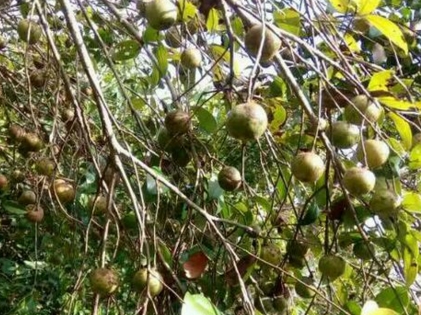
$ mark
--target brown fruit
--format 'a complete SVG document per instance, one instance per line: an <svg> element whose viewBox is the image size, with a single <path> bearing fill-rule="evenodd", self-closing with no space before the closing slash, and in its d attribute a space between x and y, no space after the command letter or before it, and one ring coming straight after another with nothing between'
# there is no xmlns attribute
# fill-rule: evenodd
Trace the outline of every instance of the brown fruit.
<svg viewBox="0 0 421 315"><path fill-rule="evenodd" d="M105 196L101 195L97 196L93 196L89 199L88 206L90 211L95 214L101 214L106 213L107 209L107 199Z"/></svg>
<svg viewBox="0 0 421 315"><path fill-rule="evenodd" d="M165 41L168 46L174 48L178 48L182 46L183 39L180 28L176 26L172 26L174 27L169 28L166 33L165 36Z"/></svg>
<svg viewBox="0 0 421 315"><path fill-rule="evenodd" d="M39 25L32 21L30 21L26 19L21 19L23 20L20 20L17 27L17 31L19 36L21 40L27 42L32 45L37 43L41 37L42 33L41 27Z"/></svg>
<svg viewBox="0 0 421 315"><path fill-rule="evenodd" d="M20 170L13 170L11 174L11 178L13 182L18 183L19 183L25 180L25 173Z"/></svg>
<svg viewBox="0 0 421 315"><path fill-rule="evenodd" d="M319 271L331 281L333 281L338 278L345 272L346 264L344 260L340 257L335 255L329 254L324 256L319 260L318 268L319 266Z"/></svg>
<svg viewBox="0 0 421 315"><path fill-rule="evenodd" d="M242 180L240 172L234 167L230 166L229 167L225 167L219 172L218 177L218 181L219 185L223 190L228 191L233 191L237 189L241 186Z"/></svg>
<svg viewBox="0 0 421 315"><path fill-rule="evenodd" d="M352 147L359 142L360 136L360 132L359 127L353 124L350 124L344 121L338 121L332 124L331 135L331 139L332 143L335 147L343 149Z"/></svg>
<svg viewBox="0 0 421 315"><path fill-rule="evenodd" d="M262 47L261 60L263 62L271 60L276 54L279 50L281 46L281 40L272 32L266 27L265 32L263 33L263 24L256 24L249 29L246 34L245 39L245 46L248 53L254 57L256 57L258 53L264 34L265 34Z"/></svg>
<svg viewBox="0 0 421 315"><path fill-rule="evenodd" d="M293 160L291 164L291 172L296 178L302 182L309 182L309 183L317 181L323 174L325 170L325 165L322 159L316 154L312 152L300 152Z"/></svg>
<svg viewBox="0 0 421 315"><path fill-rule="evenodd" d="M54 181L53 186L54 192L60 202L64 204L65 203L71 202L74 200L76 193L74 188L73 185L66 181L61 179L58 179Z"/></svg>
<svg viewBox="0 0 421 315"><path fill-rule="evenodd" d="M188 113L184 111L180 110L175 110L168 113L165 118L165 126L167 130L170 135L179 135L187 133L190 129L190 117Z"/></svg>
<svg viewBox="0 0 421 315"><path fill-rule="evenodd" d="M33 204L26 206L26 218L31 222L38 223L42 221L44 217L44 212L43 208L40 207Z"/></svg>
<svg viewBox="0 0 421 315"><path fill-rule="evenodd" d="M54 173L55 165L54 161L51 160L47 158L42 158L36 163L35 168L36 170L39 175L50 176Z"/></svg>
<svg viewBox="0 0 421 315"><path fill-rule="evenodd" d="M21 127L15 124L13 124L9 126L9 135L12 141L19 143L23 141L23 139L26 133L24 129Z"/></svg>
<svg viewBox="0 0 421 315"><path fill-rule="evenodd" d="M367 159L367 165L370 169L374 169L381 166L387 162L390 152L390 150L387 144L383 141L370 139L363 142L362 144L360 143L357 149L357 157L359 161L363 163L365 162L364 155L365 150L366 161ZM364 145L364 151L363 149Z"/></svg>
<svg viewBox="0 0 421 315"><path fill-rule="evenodd" d="M29 152L36 152L40 151L43 147L43 143L41 139L39 138L37 134L31 132L25 134L22 141L22 149Z"/></svg>
<svg viewBox="0 0 421 315"><path fill-rule="evenodd" d="M157 270L153 268L149 270L149 273L147 268L142 268L136 272L132 280L133 287L136 291L141 292L147 288L148 292L152 298L160 294L164 288L163 283L163 278L161 274Z"/></svg>
<svg viewBox="0 0 421 315"><path fill-rule="evenodd" d="M68 109L64 109L61 114L61 119L62 117L63 122L70 122L74 120L75 116L74 110L67 108Z"/></svg>
<svg viewBox="0 0 421 315"><path fill-rule="evenodd" d="M7 189L9 181L8 180L6 176L2 174L0 174L0 191L3 191Z"/></svg>
<svg viewBox="0 0 421 315"><path fill-rule="evenodd" d="M180 59L180 62L183 67L187 69L192 69L196 68L200 66L202 61L202 56L200 50L199 50L195 48L188 48L182 52Z"/></svg>
<svg viewBox="0 0 421 315"><path fill-rule="evenodd" d="M343 178L343 182L344 186L352 195L356 196L360 196L368 193L374 189L376 181L375 174L368 170L368 169L356 167L352 167L346 171Z"/></svg>
<svg viewBox="0 0 421 315"><path fill-rule="evenodd" d="M228 114L226 122L226 127L229 135L234 138L245 142L258 139L263 135L267 128L268 122L268 118L266 112L263 107L256 103L250 102L251 103L246 103L235 106Z"/></svg>
<svg viewBox="0 0 421 315"><path fill-rule="evenodd" d="M300 279L300 280L306 284L304 284L298 281L295 283L295 287L294 287L297 294L299 296L305 299L309 299L313 297L315 294L315 293L314 289L309 288L314 286L314 281L312 278L308 277L304 277Z"/></svg>
<svg viewBox="0 0 421 315"><path fill-rule="evenodd" d="M36 70L38 71L33 71L30 75L30 83L32 87L37 88L41 88L45 85L47 77L45 72L44 71Z"/></svg>
<svg viewBox="0 0 421 315"><path fill-rule="evenodd" d="M382 217L396 216L398 214L400 205L401 205L402 199L400 196L393 191L385 189L380 189L382 190L375 191L369 203L370 208L373 212L373 213L378 215Z"/></svg>
<svg viewBox="0 0 421 315"><path fill-rule="evenodd" d="M344 112L345 119L351 124L360 125L364 120L368 120L370 122L375 123L380 117L382 113L382 108L377 104L373 102L365 95L358 95L351 99L352 104L347 105Z"/></svg>
<svg viewBox="0 0 421 315"><path fill-rule="evenodd" d="M145 13L145 17L151 27L157 30L164 30L169 28L176 22L177 18L177 8L173 2L169 0L151 0L149 1L144 1Z"/></svg>
<svg viewBox="0 0 421 315"><path fill-rule="evenodd" d="M363 241L362 241L354 244L353 249L353 254L358 258L362 260L368 260L372 259L373 256L371 255L375 255L375 248L373 244L369 243L368 245Z"/></svg>
<svg viewBox="0 0 421 315"><path fill-rule="evenodd" d="M18 203L25 206L32 204L36 204L37 200L37 197L34 191L30 190L26 190L22 192L18 199Z"/></svg>
<svg viewBox="0 0 421 315"><path fill-rule="evenodd" d="M92 290L95 293L104 296L108 296L115 292L119 285L119 279L117 274L115 271L105 268L97 268L90 273L89 278Z"/></svg>

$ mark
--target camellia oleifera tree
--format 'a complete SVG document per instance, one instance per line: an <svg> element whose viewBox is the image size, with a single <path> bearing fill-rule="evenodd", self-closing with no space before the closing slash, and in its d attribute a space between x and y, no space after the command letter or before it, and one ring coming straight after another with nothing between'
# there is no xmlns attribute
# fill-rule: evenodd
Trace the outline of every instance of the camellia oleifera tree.
<svg viewBox="0 0 421 315"><path fill-rule="evenodd" d="M309 1L187 0L114 1L100 0L37 0L0 2L0 219L0 307L2 314L177 314L188 315L243 314L334 314L361 315L417 314L420 295L419 256L421 199L421 76L420 3L408 0L319 0Z"/></svg>

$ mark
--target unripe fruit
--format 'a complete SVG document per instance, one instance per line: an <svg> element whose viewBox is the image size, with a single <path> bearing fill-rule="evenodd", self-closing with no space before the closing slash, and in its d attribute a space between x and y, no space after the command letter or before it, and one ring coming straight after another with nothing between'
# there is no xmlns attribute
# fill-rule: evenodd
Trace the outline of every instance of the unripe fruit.
<svg viewBox="0 0 421 315"><path fill-rule="evenodd" d="M170 135L179 135L187 133L190 129L190 117L188 113L184 111L180 110L175 110L168 113L165 118L165 126L167 130Z"/></svg>
<svg viewBox="0 0 421 315"><path fill-rule="evenodd" d="M34 191L30 190L26 190L22 192L18 199L18 203L25 206L32 204L36 204L37 200L37 197Z"/></svg>
<svg viewBox="0 0 421 315"><path fill-rule="evenodd" d="M343 183L345 187L352 195L356 196L360 196L368 193L374 189L376 181L375 174L368 170L368 169L356 167L352 167L345 172L343 179Z"/></svg>
<svg viewBox="0 0 421 315"><path fill-rule="evenodd" d="M375 248L373 244L369 244L367 245L364 241L360 241L362 242L355 243L353 247L353 254L358 258L362 260L368 260L372 258L375 253Z"/></svg>
<svg viewBox="0 0 421 315"><path fill-rule="evenodd" d="M51 160L47 158L42 158L44 159L39 160L36 165L35 168L37 172L39 175L50 176L53 174L55 167L55 163Z"/></svg>
<svg viewBox="0 0 421 315"><path fill-rule="evenodd" d="M262 46L261 59L259 59L263 62L271 60L276 54L279 50L281 46L281 40L272 32L266 27L264 34L265 34ZM254 57L256 57L260 48L263 37L263 24L256 24L249 29L246 34L245 39L245 46L248 53Z"/></svg>
<svg viewBox="0 0 421 315"><path fill-rule="evenodd" d="M365 162L364 155L364 151L366 156L367 165L370 169L374 169L381 166L387 162L390 152L390 150L388 146L385 142L377 140L370 139L363 142L363 144L360 143L357 149L357 157L360 162ZM364 146L364 150L363 150L362 144Z"/></svg>
<svg viewBox="0 0 421 315"><path fill-rule="evenodd" d="M24 129L18 125L13 124L9 126L9 135L12 141L17 142L22 142L24 137L26 133Z"/></svg>
<svg viewBox="0 0 421 315"><path fill-rule="evenodd" d="M32 21L30 21L26 19L23 19L19 21L17 28L18 36L19 34L20 39L32 45L32 44L36 44L39 40L42 34L42 31L39 25Z"/></svg>
<svg viewBox="0 0 421 315"><path fill-rule="evenodd" d="M277 265L281 262L282 256L281 250L280 250L279 246L276 245L272 243L269 243L261 248L260 258L268 263L272 264L273 265Z"/></svg>
<svg viewBox="0 0 421 315"><path fill-rule="evenodd" d="M274 298L273 303L274 310L277 311L276 315L286 315L288 312L290 304L288 300L288 299L283 296L279 296Z"/></svg>
<svg viewBox="0 0 421 315"><path fill-rule="evenodd" d="M42 221L44 217L44 212L43 208L37 206L33 204L26 206L26 218L31 222L38 223Z"/></svg>
<svg viewBox="0 0 421 315"><path fill-rule="evenodd" d="M295 290L298 296L299 295L301 297L305 299L309 299L311 298L315 295L315 291L308 287L309 286L314 286L314 282L312 278L308 277L304 277L300 280L306 284L304 284L302 283L297 281L295 284Z"/></svg>
<svg viewBox="0 0 421 315"><path fill-rule="evenodd" d="M22 171L18 170L13 170L11 174L11 178L13 182L18 183L23 182L25 178L25 174Z"/></svg>
<svg viewBox="0 0 421 315"><path fill-rule="evenodd" d="M202 56L200 50L199 50L195 48L189 48L185 50L184 50L181 55L180 60L182 66L187 69L192 69L196 68L200 66L202 61Z"/></svg>
<svg viewBox="0 0 421 315"><path fill-rule="evenodd" d="M289 241L286 248L288 255L293 256L299 258L303 258L307 253L309 249L309 246L302 240L295 239L290 241Z"/></svg>
<svg viewBox="0 0 421 315"><path fill-rule="evenodd" d="M142 268L136 272L132 280L133 286L136 291L141 292L147 288L148 292L151 297L155 297L161 293L163 289L163 278L161 274L157 270L153 269L148 270L147 268Z"/></svg>
<svg viewBox="0 0 421 315"><path fill-rule="evenodd" d="M344 121L338 121L332 124L331 137L332 144L336 147L342 149L349 148L357 144L360 138L360 131L358 126L348 123Z"/></svg>
<svg viewBox="0 0 421 315"><path fill-rule="evenodd" d="M119 284L119 280L118 276L115 271L109 269L103 268L97 268L90 273L89 278L92 290L95 293L103 296L107 296L113 293L117 288Z"/></svg>
<svg viewBox="0 0 421 315"><path fill-rule="evenodd" d="M157 140L160 147L167 152L171 152L171 151L181 147L183 146L184 140L182 137L178 136L174 136L169 134L167 129L165 128L161 128L158 133L158 135Z"/></svg>
<svg viewBox="0 0 421 315"><path fill-rule="evenodd" d="M181 34L181 30L176 26L174 26L167 30L167 31L165 35L165 41L168 46L173 48L177 48L181 47L183 39Z"/></svg>
<svg viewBox="0 0 421 315"><path fill-rule="evenodd" d="M312 152L300 152L293 160L291 164L291 172L299 181L304 182L314 182L318 180L323 174L325 170L325 165L322 159L316 154Z"/></svg>
<svg viewBox="0 0 421 315"><path fill-rule="evenodd" d="M235 167L229 166L230 167L225 167L219 172L218 177L218 181L219 185L223 190L228 191L233 191L237 189L241 186L242 179L240 173Z"/></svg>
<svg viewBox="0 0 421 315"><path fill-rule="evenodd" d="M59 201L64 204L65 203L71 202L74 200L76 193L74 188L73 185L66 181L61 179L58 179L54 181L53 186L54 192L56 195Z"/></svg>
<svg viewBox="0 0 421 315"><path fill-rule="evenodd" d="M377 190L373 195L369 203L370 208L373 212L381 217L396 216L399 210L400 204L401 206L402 199L399 195L394 192L390 190Z"/></svg>
<svg viewBox="0 0 421 315"><path fill-rule="evenodd" d="M3 191L7 189L8 185L8 180L6 176L2 174L0 174L0 191Z"/></svg>
<svg viewBox="0 0 421 315"><path fill-rule="evenodd" d="M30 75L30 82L32 87L37 88L41 88L45 85L47 77L45 72L44 71L36 70L38 71L33 71Z"/></svg>
<svg viewBox="0 0 421 315"><path fill-rule="evenodd" d="M382 113L382 108L378 105L370 100L366 95L358 95L351 99L352 104L347 105L344 112L345 119L351 124L360 125L364 120L368 120L370 122L374 123L378 120ZM358 109L363 115L363 116L356 110Z"/></svg>
<svg viewBox="0 0 421 315"><path fill-rule="evenodd" d="M344 260L341 257L329 254L324 256L319 260L319 265L318 263L319 270L322 274L324 276L328 277L330 281L333 281L339 277L345 272L346 264Z"/></svg>
<svg viewBox="0 0 421 315"><path fill-rule="evenodd" d="M92 213L97 214L101 214L106 212L107 210L107 198L104 196L101 195L97 196L93 196L89 199L88 206L89 209Z"/></svg>
<svg viewBox="0 0 421 315"><path fill-rule="evenodd" d="M249 102L251 103L246 103L235 106L228 114L226 122L226 127L229 135L234 138L246 142L252 140L256 140L263 135L267 128L268 122L268 118L266 112L263 107L255 103Z"/></svg>
<svg viewBox="0 0 421 315"><path fill-rule="evenodd" d="M176 22L177 18L177 7L172 1L168 0L153 0L144 2L145 8L145 16L148 22L151 27L157 30L164 30L169 28Z"/></svg>
<svg viewBox="0 0 421 315"><path fill-rule="evenodd" d="M40 151L43 147L43 143L41 139L39 138L37 134L33 133L26 133L23 138L22 143L22 149L31 152L35 152Z"/></svg>

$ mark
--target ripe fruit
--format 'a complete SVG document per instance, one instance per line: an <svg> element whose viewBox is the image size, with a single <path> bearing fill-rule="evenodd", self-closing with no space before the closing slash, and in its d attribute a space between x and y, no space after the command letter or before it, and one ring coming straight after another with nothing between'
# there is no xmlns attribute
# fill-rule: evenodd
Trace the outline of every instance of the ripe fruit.
<svg viewBox="0 0 421 315"><path fill-rule="evenodd" d="M300 280L306 284L304 284L298 281L295 283L295 287L294 287L297 294L298 295L303 298L308 299L312 298L315 294L314 290L313 290L307 286L313 286L314 284L314 282L312 278L308 277L304 277Z"/></svg>
<svg viewBox="0 0 421 315"><path fill-rule="evenodd" d="M177 18L177 8L172 1L168 0L152 0L144 3L145 7L145 16L148 22L151 27L157 30L164 30L169 28L176 22Z"/></svg>
<svg viewBox="0 0 421 315"><path fill-rule="evenodd" d="M363 144L360 144L357 149L357 159L361 162L365 162L364 155L365 150L365 154L367 162L367 166L372 169L382 166L387 160L390 154L390 150L387 144L383 141L370 139L363 142ZM364 150L363 149L362 145L364 146Z"/></svg>
<svg viewBox="0 0 421 315"><path fill-rule="evenodd" d="M36 204L37 198L37 197L34 191L30 190L26 190L22 192L18 199L18 203L25 206L32 204Z"/></svg>
<svg viewBox="0 0 421 315"><path fill-rule="evenodd" d="M266 27L264 34L265 34L262 46L261 59L262 62L268 61L272 59L276 54L279 50L281 46L281 40L271 31ZM262 42L263 34L263 24L256 24L251 27L247 32L245 38L245 46L248 53L254 57L256 57Z"/></svg>
<svg viewBox="0 0 421 315"><path fill-rule="evenodd" d="M42 158L44 159L40 159L35 166L35 168L37 172L39 175L50 176L53 174L55 167L55 163L51 160L47 158Z"/></svg>
<svg viewBox="0 0 421 315"><path fill-rule="evenodd" d="M282 258L282 254L280 248L276 245L272 243L269 243L261 248L260 258L268 263L269 263L273 265L278 265L280 262Z"/></svg>
<svg viewBox="0 0 421 315"><path fill-rule="evenodd" d="M375 248L373 244L369 243L368 245L363 241L362 241L354 244L353 249L353 254L358 258L362 260L368 260L372 258L372 255L375 255Z"/></svg>
<svg viewBox="0 0 421 315"><path fill-rule="evenodd" d="M42 221L44 217L44 212L43 208L37 206L33 204L26 206L26 218L31 222L38 223Z"/></svg>
<svg viewBox="0 0 421 315"><path fill-rule="evenodd" d="M374 174L370 171L368 169L356 167L352 167L345 172L343 179L343 183L345 187L352 195L356 196L360 196L368 193L373 190L376 182L376 178Z"/></svg>
<svg viewBox="0 0 421 315"><path fill-rule="evenodd" d="M199 50L195 48L189 48L185 50L184 50L181 55L180 60L182 66L187 69L193 69L199 67L202 61L202 56L200 50Z"/></svg>
<svg viewBox="0 0 421 315"><path fill-rule="evenodd" d="M158 133L157 140L160 147L164 150L168 152L170 152L175 149L182 147L184 140L182 137L178 136L171 136L166 128L161 128Z"/></svg>
<svg viewBox="0 0 421 315"><path fill-rule="evenodd" d="M2 174L0 174L0 191L3 191L7 189L8 185L8 180L6 176Z"/></svg>
<svg viewBox="0 0 421 315"><path fill-rule="evenodd" d="M373 102L365 95L358 95L351 99L352 105L350 104L346 106L344 113L345 118L349 123L353 124L360 125L365 119L373 123L378 120L382 113L382 108L377 104ZM356 110L358 109L363 115L363 116Z"/></svg>
<svg viewBox="0 0 421 315"><path fill-rule="evenodd" d="M109 269L103 268L97 268L90 273L89 278L91 286L93 292L100 295L107 296L113 293L117 288L119 284L119 280L118 276L115 271Z"/></svg>
<svg viewBox="0 0 421 315"><path fill-rule="evenodd" d="M101 195L97 196L92 196L89 200L88 204L89 210L90 210L95 214L101 214L106 212L107 210L107 198L104 196Z"/></svg>
<svg viewBox="0 0 421 315"><path fill-rule="evenodd" d="M251 103L246 103L235 106L228 114L226 125L227 130L229 135L244 142L252 140L256 140L261 137L266 130L268 123L268 118L266 112L263 107L255 103L249 102Z"/></svg>
<svg viewBox="0 0 421 315"><path fill-rule="evenodd" d="M229 166L230 167L225 167L219 172L218 177L218 181L219 185L223 190L228 191L233 191L237 189L241 186L242 179L240 173L235 167Z"/></svg>
<svg viewBox="0 0 421 315"><path fill-rule="evenodd" d="M393 191L385 189L375 191L369 203L370 208L373 212L381 217L395 216L398 212L402 201L401 197Z"/></svg>
<svg viewBox="0 0 421 315"><path fill-rule="evenodd" d="M26 133L23 138L22 143L22 149L29 152L36 152L42 149L43 145L43 143L41 139L39 138L37 134L33 133Z"/></svg>
<svg viewBox="0 0 421 315"><path fill-rule="evenodd" d="M149 273L147 268L142 268L136 272L132 280L133 286L136 291L141 292L147 288L148 292L151 297L155 297L161 293L163 289L163 278L161 274L157 270L153 268L149 270Z"/></svg>
<svg viewBox="0 0 421 315"><path fill-rule="evenodd" d="M323 174L325 170L325 165L322 159L316 154L312 152L300 152L293 160L291 164L291 172L296 178L302 182L314 182L318 180Z"/></svg>
<svg viewBox="0 0 421 315"><path fill-rule="evenodd" d="M56 195L59 201L64 204L65 203L72 202L74 199L76 194L73 185L66 181L61 179L56 179L53 184L54 192Z"/></svg>
<svg viewBox="0 0 421 315"><path fill-rule="evenodd" d="M344 149L349 148L357 144L360 138L360 131L358 126L348 123L344 121L338 121L332 124L331 134L331 138L332 144L338 148Z"/></svg>
<svg viewBox="0 0 421 315"><path fill-rule="evenodd" d="M39 40L42 34L42 31L39 25L32 21L30 21L26 19L23 19L19 21L17 28L18 36L19 34L20 39L32 45L32 44L36 44Z"/></svg>
<svg viewBox="0 0 421 315"><path fill-rule="evenodd" d="M176 26L172 26L174 27L169 28L166 33L165 36L165 41L168 46L173 48L177 48L181 47L183 39L181 34L181 30Z"/></svg>
<svg viewBox="0 0 421 315"><path fill-rule="evenodd" d="M9 135L12 141L17 142L22 142L25 135L26 134L24 129L18 125L14 124L12 124L11 126L10 124L8 131L9 131Z"/></svg>
<svg viewBox="0 0 421 315"><path fill-rule="evenodd" d="M168 131L170 135L184 134L188 132L190 128L190 117L188 113L184 111L180 110L175 110L168 113L165 118L165 126Z"/></svg>
<svg viewBox="0 0 421 315"><path fill-rule="evenodd" d="M324 276L328 277L330 281L333 281L339 277L345 272L346 264L344 260L341 257L330 254L323 256L319 261L319 265L318 263L319 270L322 274Z"/></svg>

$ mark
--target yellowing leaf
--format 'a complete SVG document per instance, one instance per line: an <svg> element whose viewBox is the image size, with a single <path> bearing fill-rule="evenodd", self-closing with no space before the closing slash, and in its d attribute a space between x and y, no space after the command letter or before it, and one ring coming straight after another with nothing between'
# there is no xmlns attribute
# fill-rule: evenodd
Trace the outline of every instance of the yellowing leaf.
<svg viewBox="0 0 421 315"><path fill-rule="evenodd" d="M347 33L344 37L346 44L351 52L360 52L360 47L355 39L351 34Z"/></svg>
<svg viewBox="0 0 421 315"><path fill-rule="evenodd" d="M386 70L384 71L378 72L373 75L369 83L368 87L368 91L388 91L388 85L393 76L394 72L391 70Z"/></svg>
<svg viewBox="0 0 421 315"><path fill-rule="evenodd" d="M195 17L197 10L196 6L192 3L188 1L186 1L180 0L179 2L178 0L179 15L184 22L186 22Z"/></svg>
<svg viewBox="0 0 421 315"><path fill-rule="evenodd" d="M330 0L331 5L340 13L352 13L356 11L356 2L360 2L357 0L358 1L348 0Z"/></svg>
<svg viewBox="0 0 421 315"><path fill-rule="evenodd" d="M410 169L415 170L421 169L421 144L416 144L412 149L409 156L409 165L408 165ZM420 211L421 209L421 204L420 206Z"/></svg>
<svg viewBox="0 0 421 315"><path fill-rule="evenodd" d="M396 99L395 97L391 96L381 96L383 97L378 97L377 100L382 104L390 108L401 110L407 110L415 106L410 102L403 100Z"/></svg>
<svg viewBox="0 0 421 315"><path fill-rule="evenodd" d="M406 150L410 150L412 146L412 133L411 128L408 122L407 122L397 114L391 112L388 115L393 121L396 127L396 129L401 137L403 144L403 145Z"/></svg>
<svg viewBox="0 0 421 315"><path fill-rule="evenodd" d="M399 315L398 313L390 309L384 308L379 308L377 309L364 314L365 315Z"/></svg>
<svg viewBox="0 0 421 315"><path fill-rule="evenodd" d="M381 2L381 0L329 0L332 5L338 12L343 13L351 13L355 12L360 15L363 15L368 14L375 10L379 5Z"/></svg>
<svg viewBox="0 0 421 315"><path fill-rule="evenodd" d="M403 34L400 28L393 22L388 19L381 16L375 15L368 15L364 17L368 22L380 32L384 35L394 44L405 52L405 54L408 54L408 46Z"/></svg>
<svg viewBox="0 0 421 315"><path fill-rule="evenodd" d="M209 11L208 17L206 23L207 30L211 33L212 33L216 32L218 28L219 20L218 10L217 10L213 8Z"/></svg>
<svg viewBox="0 0 421 315"><path fill-rule="evenodd" d="M223 47L224 46L212 45L211 48L211 53L215 61L218 60L223 60L227 63L229 64L230 62L231 56L230 51ZM237 61L238 60L234 60L234 67L233 71L235 76L238 76L240 73L239 65Z"/></svg>
<svg viewBox="0 0 421 315"><path fill-rule="evenodd" d="M411 192L409 192L404 195L402 203L402 207L406 210L410 212L419 213L421 213L421 195L417 193Z"/></svg>
<svg viewBox="0 0 421 315"><path fill-rule="evenodd" d="M375 10L379 5L381 2L381 0L361 0L359 1L355 1L359 3L358 5L357 3L357 14L362 15L369 14Z"/></svg>

